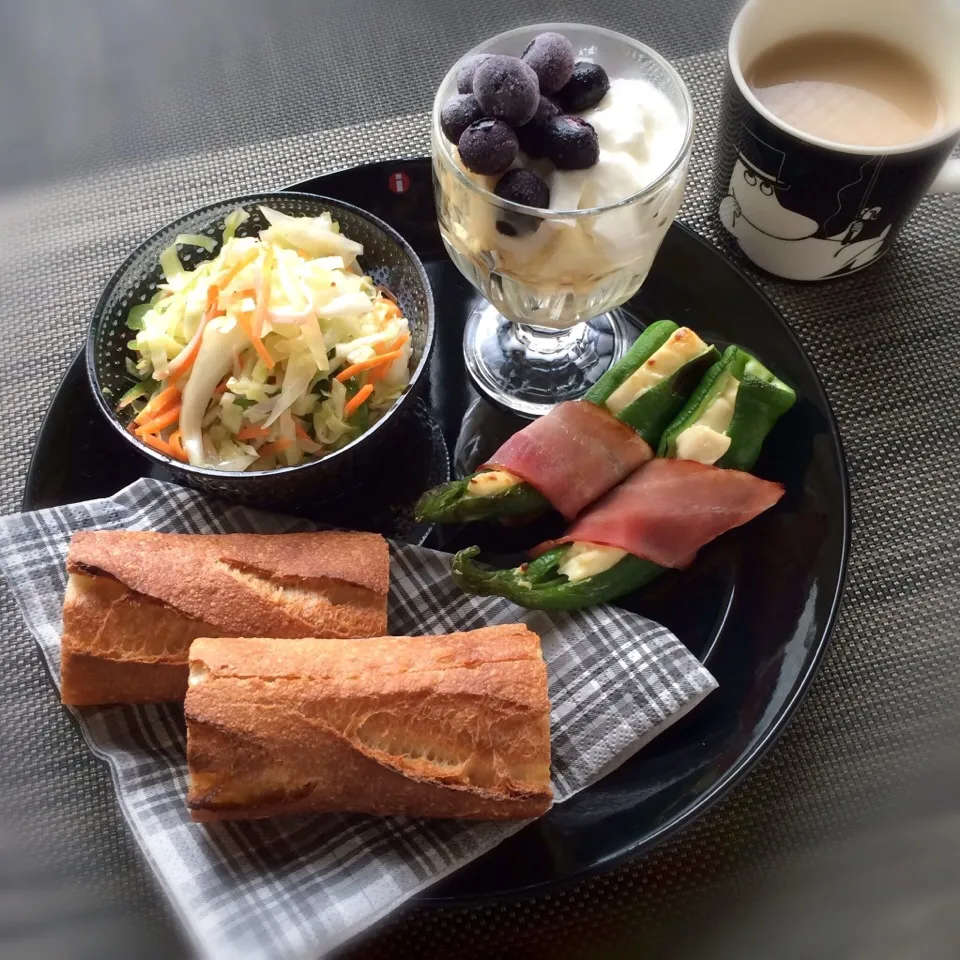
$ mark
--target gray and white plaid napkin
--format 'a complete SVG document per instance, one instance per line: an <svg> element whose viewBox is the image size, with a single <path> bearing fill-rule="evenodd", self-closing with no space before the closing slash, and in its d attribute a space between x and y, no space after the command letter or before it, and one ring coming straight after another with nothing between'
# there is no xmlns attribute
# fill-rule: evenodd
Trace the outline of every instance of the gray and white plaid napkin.
<svg viewBox="0 0 960 960"><path fill-rule="evenodd" d="M202 954L215 959L320 957L432 883L486 852L524 825L338 815L207 825L192 824L185 808L186 776L184 720L178 705L77 710L82 731L92 750L109 764L123 811L138 841ZM557 802L562 802L616 768L716 687L713 677L664 626L606 605L571 615L526 611L501 598L475 598L460 592L448 574L448 556L428 549L396 543L392 544L391 633L427 635L521 620L540 635L548 667L553 756L552 778ZM310 528L306 522L224 505L173 485L142 479L111 498L0 518L0 566L54 676L58 677L65 556L71 535L79 529L128 529L199 533L284 532Z"/></svg>

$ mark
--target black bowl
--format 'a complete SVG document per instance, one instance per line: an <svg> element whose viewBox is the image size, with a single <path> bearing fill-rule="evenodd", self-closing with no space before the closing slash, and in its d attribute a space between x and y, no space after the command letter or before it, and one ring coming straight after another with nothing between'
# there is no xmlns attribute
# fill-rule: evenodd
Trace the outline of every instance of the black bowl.
<svg viewBox="0 0 960 960"><path fill-rule="evenodd" d="M384 222L352 205L332 199L294 192L272 192L231 198L203 207L174 221L146 240L132 253L109 282L97 303L86 343L86 370L98 408L116 431L142 455L164 466L180 482L215 496L246 504L300 511L321 501L332 501L348 492L355 496L401 448L408 419L424 386L435 329L433 298L427 274L417 255L401 236ZM220 240L226 215L241 206L251 215L236 233L254 236L268 225L258 208L262 203L289 215L317 216L327 211L339 224L343 234L364 246L360 267L394 294L411 327L411 379L407 390L375 425L345 447L320 459L266 471L230 472L192 466L169 458L144 444L125 428L130 417L115 412L115 402L132 383L125 361L132 356L127 344L133 335L125 324L130 309L151 299L163 279L158 256L181 233L203 234ZM178 249L182 264L188 269L215 255L186 244Z"/></svg>

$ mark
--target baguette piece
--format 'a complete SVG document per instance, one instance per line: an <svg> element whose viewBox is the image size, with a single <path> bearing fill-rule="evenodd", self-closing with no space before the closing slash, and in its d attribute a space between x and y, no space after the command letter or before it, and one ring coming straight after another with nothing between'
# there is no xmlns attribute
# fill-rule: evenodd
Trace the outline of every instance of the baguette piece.
<svg viewBox="0 0 960 960"><path fill-rule="evenodd" d="M191 646L189 688L185 704L189 782L187 802L195 821L261 818L286 814L341 812L498 820L532 818L545 812L551 804L549 710L546 669L537 635L519 623L445 635L352 640L306 639L280 643L267 639L197 639Z"/></svg>
<svg viewBox="0 0 960 960"><path fill-rule="evenodd" d="M283 638L314 636L341 637L379 636L386 632L390 553L383 537L373 533L325 532L278 535L197 535L118 531L78 532L72 539L67 559L68 584L64 602L61 677L62 702L75 706L183 700L187 689L189 643L199 636L262 635Z"/></svg>

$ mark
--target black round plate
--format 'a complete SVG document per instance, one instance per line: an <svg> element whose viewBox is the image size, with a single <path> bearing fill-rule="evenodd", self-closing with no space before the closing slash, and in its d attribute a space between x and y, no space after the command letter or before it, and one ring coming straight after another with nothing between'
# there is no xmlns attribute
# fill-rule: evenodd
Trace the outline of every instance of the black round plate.
<svg viewBox="0 0 960 960"><path fill-rule="evenodd" d="M177 478L163 466L140 453L115 432L97 408L86 374L85 352L82 348L73 360L44 419L28 471L21 509L30 510L110 496L142 476L175 483ZM296 510L315 520L337 526L375 531L409 543L424 544L433 526L416 520L412 511L423 488L445 482L450 476L449 456L442 432L427 403L420 399L397 426L396 436L383 441L383 460L396 466L385 483L379 477L343 496L325 498L309 510Z"/></svg>
<svg viewBox="0 0 960 960"><path fill-rule="evenodd" d="M804 696L824 654L837 613L844 580L850 530L849 489L838 430L819 379L793 333L770 301L714 248L682 225L672 226L643 289L626 307L640 326L663 316L691 326L720 348L734 341L757 355L797 390L799 401L772 432L755 472L786 485L787 494L775 510L708 546L689 570L668 574L625 604L666 624L712 670L720 689L610 776L550 812L482 858L432 888L422 900L449 902L535 893L607 868L652 846L702 814L738 781L779 735ZM461 341L464 322L478 296L444 255L435 219L430 161L422 159L370 165L324 176L290 187L350 201L384 219L407 239L426 264L436 300L438 333L430 373L430 410L461 464L469 463L522 423L477 403L464 370ZM97 416L76 360L60 388L42 429L28 477L24 510L109 495L150 468L145 458L114 457L101 445L112 433ZM474 541L504 555L534 540L535 531L506 532L480 528L434 531L427 544L450 550ZM412 480L426 486L427 468Z"/></svg>

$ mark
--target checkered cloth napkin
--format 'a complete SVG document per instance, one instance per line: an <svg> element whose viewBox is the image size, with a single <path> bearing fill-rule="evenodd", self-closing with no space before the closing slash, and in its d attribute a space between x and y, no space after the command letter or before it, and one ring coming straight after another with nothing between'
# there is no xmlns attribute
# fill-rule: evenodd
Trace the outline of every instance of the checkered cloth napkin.
<svg viewBox="0 0 960 960"><path fill-rule="evenodd" d="M110 766L122 809L142 849L178 911L202 955L219 959L320 957L436 881L500 843L524 824L332 815L208 825L192 824L186 810L185 728L181 708L172 705L77 710L79 724L91 749ZM540 635L548 667L555 797L558 804L610 772L696 704L717 685L709 673L664 626L606 605L575 614L530 612L500 598L475 598L460 592L448 574L448 556L428 549L394 542L389 617L392 634L441 633L521 620ZM65 558L71 534L80 529L128 529L201 533L250 532L279 533L310 528L306 522L224 505L173 485L142 479L111 498L0 518L0 565L54 678L58 677Z"/></svg>

